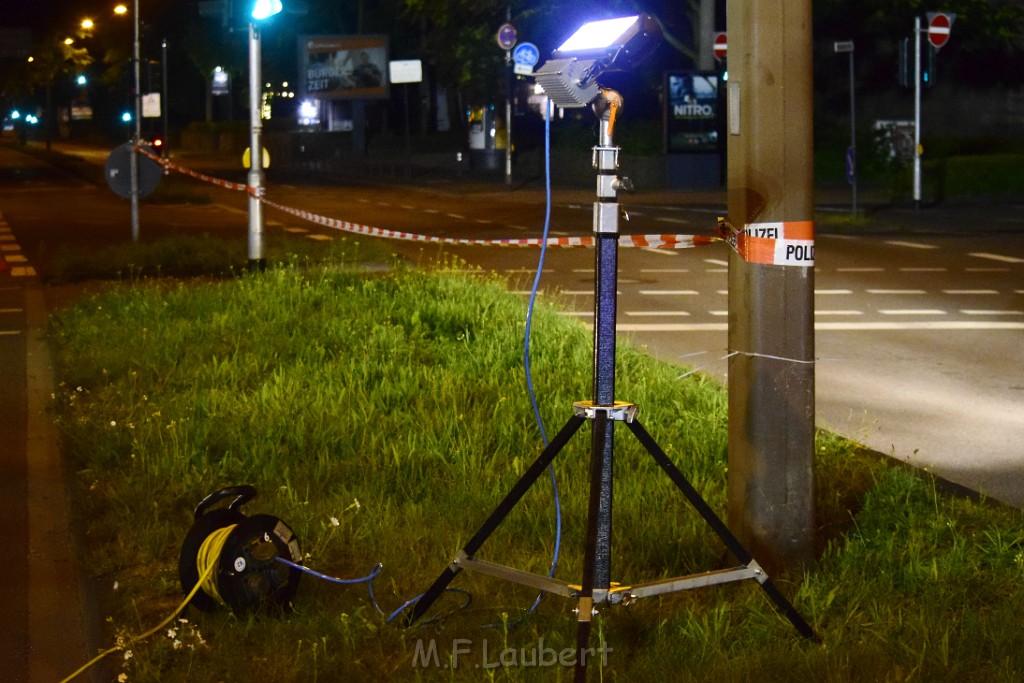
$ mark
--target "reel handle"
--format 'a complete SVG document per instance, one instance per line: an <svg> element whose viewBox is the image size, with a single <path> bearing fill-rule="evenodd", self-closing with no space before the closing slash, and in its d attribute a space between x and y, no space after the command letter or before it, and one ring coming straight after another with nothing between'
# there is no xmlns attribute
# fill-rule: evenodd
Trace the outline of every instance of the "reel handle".
<svg viewBox="0 0 1024 683"><path fill-rule="evenodd" d="M223 488L208 495L199 502L194 511L194 519L197 520L203 516L210 507L227 498L233 497L234 499L227 505L227 510L234 510L244 504L253 499L257 494L255 487L248 485L238 485Z"/></svg>

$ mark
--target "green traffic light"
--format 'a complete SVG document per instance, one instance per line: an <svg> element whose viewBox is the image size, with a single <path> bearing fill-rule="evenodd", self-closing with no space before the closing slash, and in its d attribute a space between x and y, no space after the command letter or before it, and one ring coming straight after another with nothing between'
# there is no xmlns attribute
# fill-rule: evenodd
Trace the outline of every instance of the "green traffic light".
<svg viewBox="0 0 1024 683"><path fill-rule="evenodd" d="M266 19L281 12L283 8L283 6L280 0L255 0L251 14L252 18L257 21Z"/></svg>

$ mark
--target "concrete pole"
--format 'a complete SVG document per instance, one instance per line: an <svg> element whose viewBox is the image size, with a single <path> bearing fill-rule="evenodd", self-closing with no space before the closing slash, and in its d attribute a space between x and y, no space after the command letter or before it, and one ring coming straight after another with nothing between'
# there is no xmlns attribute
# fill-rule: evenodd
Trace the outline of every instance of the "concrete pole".
<svg viewBox="0 0 1024 683"><path fill-rule="evenodd" d="M264 192L264 172L262 168L262 147L261 136L262 132L261 99L262 86L261 65L261 34L254 22L249 21L249 80L250 102L250 168L248 174L249 195L248 200L248 265L250 270L259 271L265 269L265 261L263 244L264 228L263 206L260 200Z"/></svg>
<svg viewBox="0 0 1024 683"><path fill-rule="evenodd" d="M728 525L766 568L797 570L812 557L814 420L813 244L812 28L810 0L727 0L730 71L728 85L728 215L739 234L729 269L729 420Z"/></svg>

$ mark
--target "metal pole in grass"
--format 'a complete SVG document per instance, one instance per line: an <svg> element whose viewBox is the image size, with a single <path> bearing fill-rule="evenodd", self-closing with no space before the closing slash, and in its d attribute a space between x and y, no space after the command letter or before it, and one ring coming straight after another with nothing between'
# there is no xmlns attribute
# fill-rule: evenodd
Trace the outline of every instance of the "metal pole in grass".
<svg viewBox="0 0 1024 683"><path fill-rule="evenodd" d="M250 102L250 142L249 151L250 169L248 175L248 266L251 271L263 271L266 266L263 241L264 227L263 207L261 200L264 194L264 178L262 151L262 114L261 33L260 23L282 11L281 0L255 0L248 24L249 34L249 80Z"/></svg>
<svg viewBox="0 0 1024 683"><path fill-rule="evenodd" d="M420 619L460 571L467 569L576 600L577 630L574 663L577 683L587 679L587 658L608 650L589 647L593 621L601 608L647 597L753 578L804 637L816 638L813 630L776 587L762 569L636 419L636 405L615 400L617 261L620 210L616 193L631 190L631 183L618 175L619 147L614 145L613 131L623 98L616 92L599 86L596 78L608 69L626 70L650 54L661 34L657 24L647 15L588 23L555 52L553 58L536 73L537 81L556 106L581 108L590 105L600 122L599 143L593 150L597 197L592 211L595 241L595 318L593 338L593 400L573 403L573 415L463 548L417 602L406 621L411 625ZM612 585L611 553L614 423L623 422L741 564L733 568L631 585ZM592 423L589 502L581 584L574 584L476 558L478 551L587 419Z"/></svg>

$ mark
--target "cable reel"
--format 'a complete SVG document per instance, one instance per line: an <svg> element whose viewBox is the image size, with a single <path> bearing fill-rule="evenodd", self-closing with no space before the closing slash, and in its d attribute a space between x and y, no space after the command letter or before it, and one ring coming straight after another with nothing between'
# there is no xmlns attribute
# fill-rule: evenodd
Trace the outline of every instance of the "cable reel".
<svg viewBox="0 0 1024 683"><path fill-rule="evenodd" d="M246 516L238 509L257 495L256 489L248 484L223 488L208 495L195 508L193 524L183 542L179 562L179 580L187 596L199 582L203 582L189 603L206 612L213 612L220 603L225 603L237 616L262 611L289 612L302 572L281 562L278 557L299 564L302 558L298 540L291 528L279 518L264 514ZM227 506L214 508L219 502L231 499Z"/></svg>

